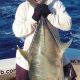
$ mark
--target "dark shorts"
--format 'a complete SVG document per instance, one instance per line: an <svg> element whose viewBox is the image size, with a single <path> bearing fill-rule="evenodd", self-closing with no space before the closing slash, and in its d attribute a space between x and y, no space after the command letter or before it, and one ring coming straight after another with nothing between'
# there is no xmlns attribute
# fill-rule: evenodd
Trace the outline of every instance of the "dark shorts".
<svg viewBox="0 0 80 80"><path fill-rule="evenodd" d="M29 78L28 71L24 69L17 65L16 66L16 80L31 80Z"/></svg>
<svg viewBox="0 0 80 80"><path fill-rule="evenodd" d="M76 80L77 75L71 63L68 64L63 67L64 71L64 77L67 77L71 80Z"/></svg>

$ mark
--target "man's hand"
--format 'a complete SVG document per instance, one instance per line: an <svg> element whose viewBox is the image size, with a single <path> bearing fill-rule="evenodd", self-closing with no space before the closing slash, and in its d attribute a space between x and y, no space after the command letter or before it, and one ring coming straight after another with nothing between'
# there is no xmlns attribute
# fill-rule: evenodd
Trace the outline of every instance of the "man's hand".
<svg viewBox="0 0 80 80"><path fill-rule="evenodd" d="M38 22L40 19L42 15L45 19L50 13L51 13L49 9L48 10L48 5L44 4L39 4L35 7L34 12L34 13L32 17L34 20Z"/></svg>
<svg viewBox="0 0 80 80"><path fill-rule="evenodd" d="M44 18L45 18L51 13L48 7L49 6L45 4L41 4L42 9L41 7L41 13Z"/></svg>
<svg viewBox="0 0 80 80"><path fill-rule="evenodd" d="M38 22L40 20L41 16L41 7L42 9L41 4L39 4L35 7L34 12L34 13L32 17L34 20Z"/></svg>

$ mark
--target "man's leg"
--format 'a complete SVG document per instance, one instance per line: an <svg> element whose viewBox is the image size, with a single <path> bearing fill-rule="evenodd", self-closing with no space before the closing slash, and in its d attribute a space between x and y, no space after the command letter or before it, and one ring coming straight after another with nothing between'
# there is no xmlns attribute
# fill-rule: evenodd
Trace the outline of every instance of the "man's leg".
<svg viewBox="0 0 80 80"><path fill-rule="evenodd" d="M64 71L64 77L69 78L71 80L76 80L77 75L71 63L69 63L63 67Z"/></svg>
<svg viewBox="0 0 80 80"><path fill-rule="evenodd" d="M30 80L29 77L28 70L26 70L22 68L18 65L16 65L16 80Z"/></svg>

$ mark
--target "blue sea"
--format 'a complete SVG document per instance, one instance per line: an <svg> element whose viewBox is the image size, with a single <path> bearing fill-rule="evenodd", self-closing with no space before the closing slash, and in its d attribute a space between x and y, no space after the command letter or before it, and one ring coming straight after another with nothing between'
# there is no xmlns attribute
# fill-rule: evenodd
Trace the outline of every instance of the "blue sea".
<svg viewBox="0 0 80 80"><path fill-rule="evenodd" d="M15 57L16 53L16 45L20 45L18 46L22 47L24 42L22 42L24 41L20 38L15 37L14 33L12 31L12 24L14 20L15 13L18 6L18 5L24 1L26 0L0 0L0 59L11 58ZM73 41L70 47L69 46L69 50L66 52L64 53L68 53L69 52L69 54L67 54L68 56L72 58L77 57L75 58L79 57L80 59L80 52L79 54L80 50L80 0L61 0L65 6L67 11L72 18L72 26L71 30L73 37ZM66 35L68 34L61 34L61 38L62 38L66 37L67 39L71 37L70 36L69 34L68 37ZM74 50L71 49L76 49L76 51L74 54Z"/></svg>

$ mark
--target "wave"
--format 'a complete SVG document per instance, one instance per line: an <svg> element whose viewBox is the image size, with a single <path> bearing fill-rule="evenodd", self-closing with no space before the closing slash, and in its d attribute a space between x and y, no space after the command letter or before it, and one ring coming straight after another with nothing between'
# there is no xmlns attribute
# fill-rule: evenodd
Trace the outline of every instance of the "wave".
<svg viewBox="0 0 80 80"><path fill-rule="evenodd" d="M1 31L0 30L0 35L14 35L12 31L11 32Z"/></svg>

